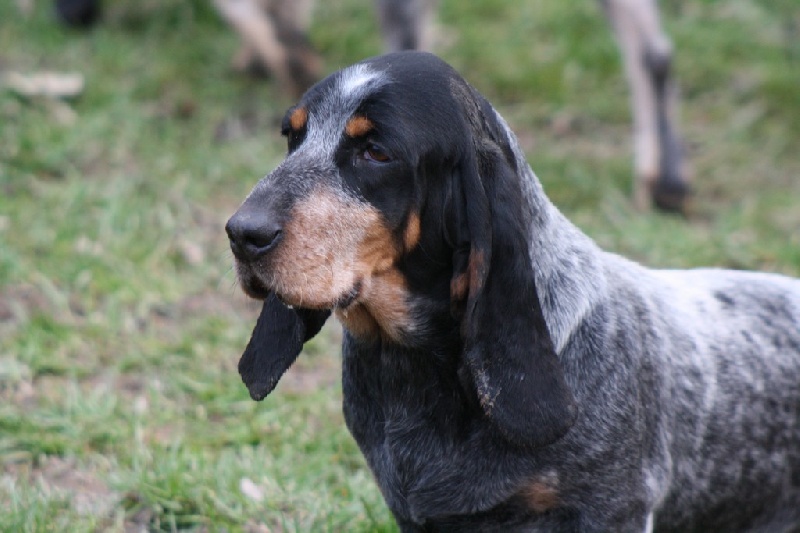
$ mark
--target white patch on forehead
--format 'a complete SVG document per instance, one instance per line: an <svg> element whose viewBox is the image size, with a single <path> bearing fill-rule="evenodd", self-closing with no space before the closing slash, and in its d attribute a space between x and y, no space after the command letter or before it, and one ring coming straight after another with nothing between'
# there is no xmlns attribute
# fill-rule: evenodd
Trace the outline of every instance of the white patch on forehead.
<svg viewBox="0 0 800 533"><path fill-rule="evenodd" d="M339 81L339 89L342 95L347 98L360 98L368 92L382 85L385 81L385 77L379 72L372 71L365 64L357 64L343 71Z"/></svg>
<svg viewBox="0 0 800 533"><path fill-rule="evenodd" d="M384 72L372 70L367 64L357 64L341 71L333 86L314 109L310 112L306 139L301 146L299 151L307 154L312 154L316 160L332 165L334 151L338 144L347 121L356 110L366 96L385 85L390 81Z"/></svg>

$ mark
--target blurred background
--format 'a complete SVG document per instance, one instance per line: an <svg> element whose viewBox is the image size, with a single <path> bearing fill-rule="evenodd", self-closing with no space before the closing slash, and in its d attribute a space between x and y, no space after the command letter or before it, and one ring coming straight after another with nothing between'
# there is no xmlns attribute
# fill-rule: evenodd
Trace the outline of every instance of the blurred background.
<svg viewBox="0 0 800 533"><path fill-rule="evenodd" d="M338 326L332 324L311 343L272 395L262 403L251 402L235 368L260 308L237 289L224 224L257 180L279 163L285 149L278 122L294 98L273 79L243 75L230 65L240 40L208 0L121 0L107 2L99 24L85 32L58 24L51 1L0 1L0 531L396 531L393 521L342 420ZM631 129L627 87L618 50L599 3L589 0L440 0L433 50L451 63L497 107L515 129L533 167L554 203L602 246L652 266L684 268L704 265L764 270L800 276L800 4L795 0L673 0L662 4L663 23L676 48L674 68L681 91L680 127L694 176L694 193L687 216L637 211L632 205ZM328 73L383 50L374 7L369 0L317 2L308 36ZM45 72L56 73L56 89L49 96L25 89L25 83Z"/></svg>

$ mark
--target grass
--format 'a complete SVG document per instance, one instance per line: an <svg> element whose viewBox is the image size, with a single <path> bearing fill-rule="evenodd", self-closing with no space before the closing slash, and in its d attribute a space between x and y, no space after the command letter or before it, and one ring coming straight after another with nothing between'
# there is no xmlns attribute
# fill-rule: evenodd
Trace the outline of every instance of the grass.
<svg viewBox="0 0 800 533"><path fill-rule="evenodd" d="M251 402L235 368L258 310L237 290L222 225L254 183L280 160L284 145L276 123L290 101L269 82L239 78L227 66L238 42L204 0L124 1L109 6L106 23L86 34L58 28L45 1L25 20L10 1L0 4L0 69L80 71L86 78L86 91L66 108L0 91L0 531L192 530L201 531L397 531L342 419L336 326L314 340L274 394L262 404ZM616 49L596 3L541 0L524 2L442 0L440 10L443 39L438 51L496 104L518 132L532 164L556 205L602 245L651 265L674 267L713 265L800 274L800 10L794 0L685 0L665 5L665 20L679 52L676 66L683 92L682 125L696 177L695 211L690 219L634 211L630 204L629 107ZM365 1L320 2L311 36L332 70L381 51L374 16Z"/></svg>

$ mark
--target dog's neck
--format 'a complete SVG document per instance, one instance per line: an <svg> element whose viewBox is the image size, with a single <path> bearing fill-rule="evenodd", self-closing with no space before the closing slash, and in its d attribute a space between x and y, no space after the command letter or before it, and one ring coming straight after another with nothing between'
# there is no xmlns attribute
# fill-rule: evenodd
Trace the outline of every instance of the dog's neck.
<svg viewBox="0 0 800 533"><path fill-rule="evenodd" d="M591 239L572 224L548 201L550 212L545 225L532 228L531 260L534 268L537 289L543 313L557 353L561 352L571 335L606 292L606 281L599 256L602 252Z"/></svg>

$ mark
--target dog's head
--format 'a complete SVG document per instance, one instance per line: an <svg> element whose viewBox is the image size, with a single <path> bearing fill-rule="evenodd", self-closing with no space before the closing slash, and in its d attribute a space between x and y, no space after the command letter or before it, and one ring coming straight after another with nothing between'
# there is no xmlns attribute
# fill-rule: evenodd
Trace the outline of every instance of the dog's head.
<svg viewBox="0 0 800 533"><path fill-rule="evenodd" d="M530 205L523 201L523 186L510 136L492 107L450 67L431 54L406 52L370 59L338 72L312 87L284 119L283 132L289 141L287 158L258 184L226 226L243 290L255 298L265 299L264 309L239 368L254 398L263 398L293 361L305 340L315 333L333 310L352 336L414 346L434 330L448 327L460 333L461 359L484 412L510 440L536 446L559 438L574 421L574 404L564 380L538 301L530 253L531 237Z"/></svg>

